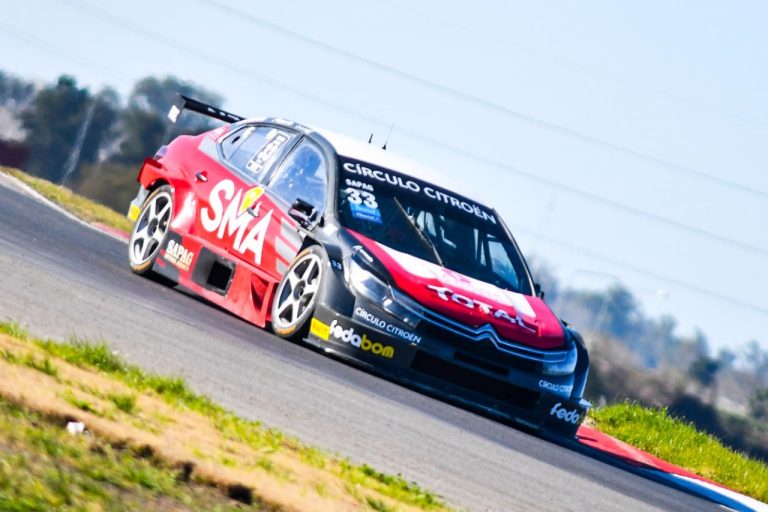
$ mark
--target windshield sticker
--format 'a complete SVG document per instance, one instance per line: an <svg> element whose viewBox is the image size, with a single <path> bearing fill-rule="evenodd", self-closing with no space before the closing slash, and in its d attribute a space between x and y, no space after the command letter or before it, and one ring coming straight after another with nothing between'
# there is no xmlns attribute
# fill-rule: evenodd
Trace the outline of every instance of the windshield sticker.
<svg viewBox="0 0 768 512"><path fill-rule="evenodd" d="M350 208L352 216L359 219L377 223L381 225L382 221L381 214L378 208L374 209L369 207L364 204L356 204L350 202Z"/></svg>
<svg viewBox="0 0 768 512"><path fill-rule="evenodd" d="M420 193L433 200L439 201L473 215L481 219L492 222L493 224L497 223L495 216L487 212L477 205L454 196L444 191L439 190L431 186L423 186L412 180L390 172L378 169L373 169L359 163L348 162L343 163L342 167L347 172L363 177L372 179L415 193Z"/></svg>
<svg viewBox="0 0 768 512"><path fill-rule="evenodd" d="M247 169L254 173L259 173L279 150L289 139L288 134L273 128L267 135L266 138L267 142L263 148L257 153L253 157L246 165Z"/></svg>
<svg viewBox="0 0 768 512"><path fill-rule="evenodd" d="M347 201L353 204L363 204L367 207L373 209L378 209L378 204L375 196L373 193L363 190L357 189L349 186L346 190L347 194L348 192Z"/></svg>
<svg viewBox="0 0 768 512"><path fill-rule="evenodd" d="M350 206L353 217L381 224L382 220L381 214L374 194L365 190L361 190L351 187L347 187L345 191L348 194L346 198Z"/></svg>
<svg viewBox="0 0 768 512"><path fill-rule="evenodd" d="M356 180L346 178L345 182L347 186L371 192L373 192L374 188L371 184Z"/></svg>

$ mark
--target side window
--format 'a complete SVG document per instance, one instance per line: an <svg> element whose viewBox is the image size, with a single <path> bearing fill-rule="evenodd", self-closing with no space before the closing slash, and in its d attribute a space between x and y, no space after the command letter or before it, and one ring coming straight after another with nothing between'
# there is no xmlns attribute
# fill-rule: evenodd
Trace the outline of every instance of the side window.
<svg viewBox="0 0 768 512"><path fill-rule="evenodd" d="M490 270L510 284L516 289L520 287L519 279L512 265L510 257L503 243L495 237L489 235L488 244L489 259L490 265Z"/></svg>
<svg viewBox="0 0 768 512"><path fill-rule="evenodd" d="M289 143L293 136L290 132L267 126L247 126L237 130L222 141L221 146L224 158L237 168L257 181L262 182L272 163L281 152L289 147Z"/></svg>
<svg viewBox="0 0 768 512"><path fill-rule="evenodd" d="M291 152L281 165L269 185L269 190L290 205L298 198L302 199L313 206L319 216L324 211L327 183L327 165L320 149L305 139Z"/></svg>

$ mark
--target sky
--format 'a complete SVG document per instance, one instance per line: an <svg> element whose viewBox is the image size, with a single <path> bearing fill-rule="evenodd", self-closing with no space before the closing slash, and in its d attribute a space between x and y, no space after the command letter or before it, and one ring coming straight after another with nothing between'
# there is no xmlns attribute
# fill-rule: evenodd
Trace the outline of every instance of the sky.
<svg viewBox="0 0 768 512"><path fill-rule="evenodd" d="M390 131L388 149L410 157L463 184L466 193L494 205L510 227L525 254L546 262L564 286L600 289L619 283L630 289L649 316L673 315L683 336L702 329L715 349L738 346L755 339L767 350L768 291L768 94L768 3L757 1L613 1L403 0L247 1L191 0L100 2L93 0L28 0L4 3L0 27L0 69L45 84L66 72L94 91L109 85L126 97L136 79L149 75L174 75L222 94L226 109L245 116L280 116L354 136L382 144Z"/></svg>

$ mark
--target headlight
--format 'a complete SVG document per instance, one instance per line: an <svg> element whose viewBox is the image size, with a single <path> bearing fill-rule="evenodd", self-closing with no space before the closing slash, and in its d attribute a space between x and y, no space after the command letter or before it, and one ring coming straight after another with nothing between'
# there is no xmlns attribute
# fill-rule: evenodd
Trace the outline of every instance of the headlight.
<svg viewBox="0 0 768 512"><path fill-rule="evenodd" d="M353 290L389 313L399 320L414 328L418 326L420 319L420 306L408 297L396 292L387 284L362 267L354 258L350 258L348 276L349 284Z"/></svg>
<svg viewBox="0 0 768 512"><path fill-rule="evenodd" d="M545 375L556 376L568 375L573 373L575 369L577 361L577 353L576 346L572 344L563 361L555 362L544 362L543 368L543 372Z"/></svg>
<svg viewBox="0 0 768 512"><path fill-rule="evenodd" d="M361 266L352 258L348 266L349 270L348 278L352 289L376 304L381 304L386 299L391 297L388 286L383 282Z"/></svg>

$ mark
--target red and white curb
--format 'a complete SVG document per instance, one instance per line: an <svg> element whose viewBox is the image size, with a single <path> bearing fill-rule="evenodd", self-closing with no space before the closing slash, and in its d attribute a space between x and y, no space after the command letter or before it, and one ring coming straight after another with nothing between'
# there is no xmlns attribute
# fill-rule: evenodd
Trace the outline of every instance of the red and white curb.
<svg viewBox="0 0 768 512"><path fill-rule="evenodd" d="M674 487L682 489L734 510L741 511L768 512L768 505L698 475L681 467L677 466L587 426L582 425L577 432L577 440L579 444L598 451L633 467L637 473L657 481L664 482Z"/></svg>

